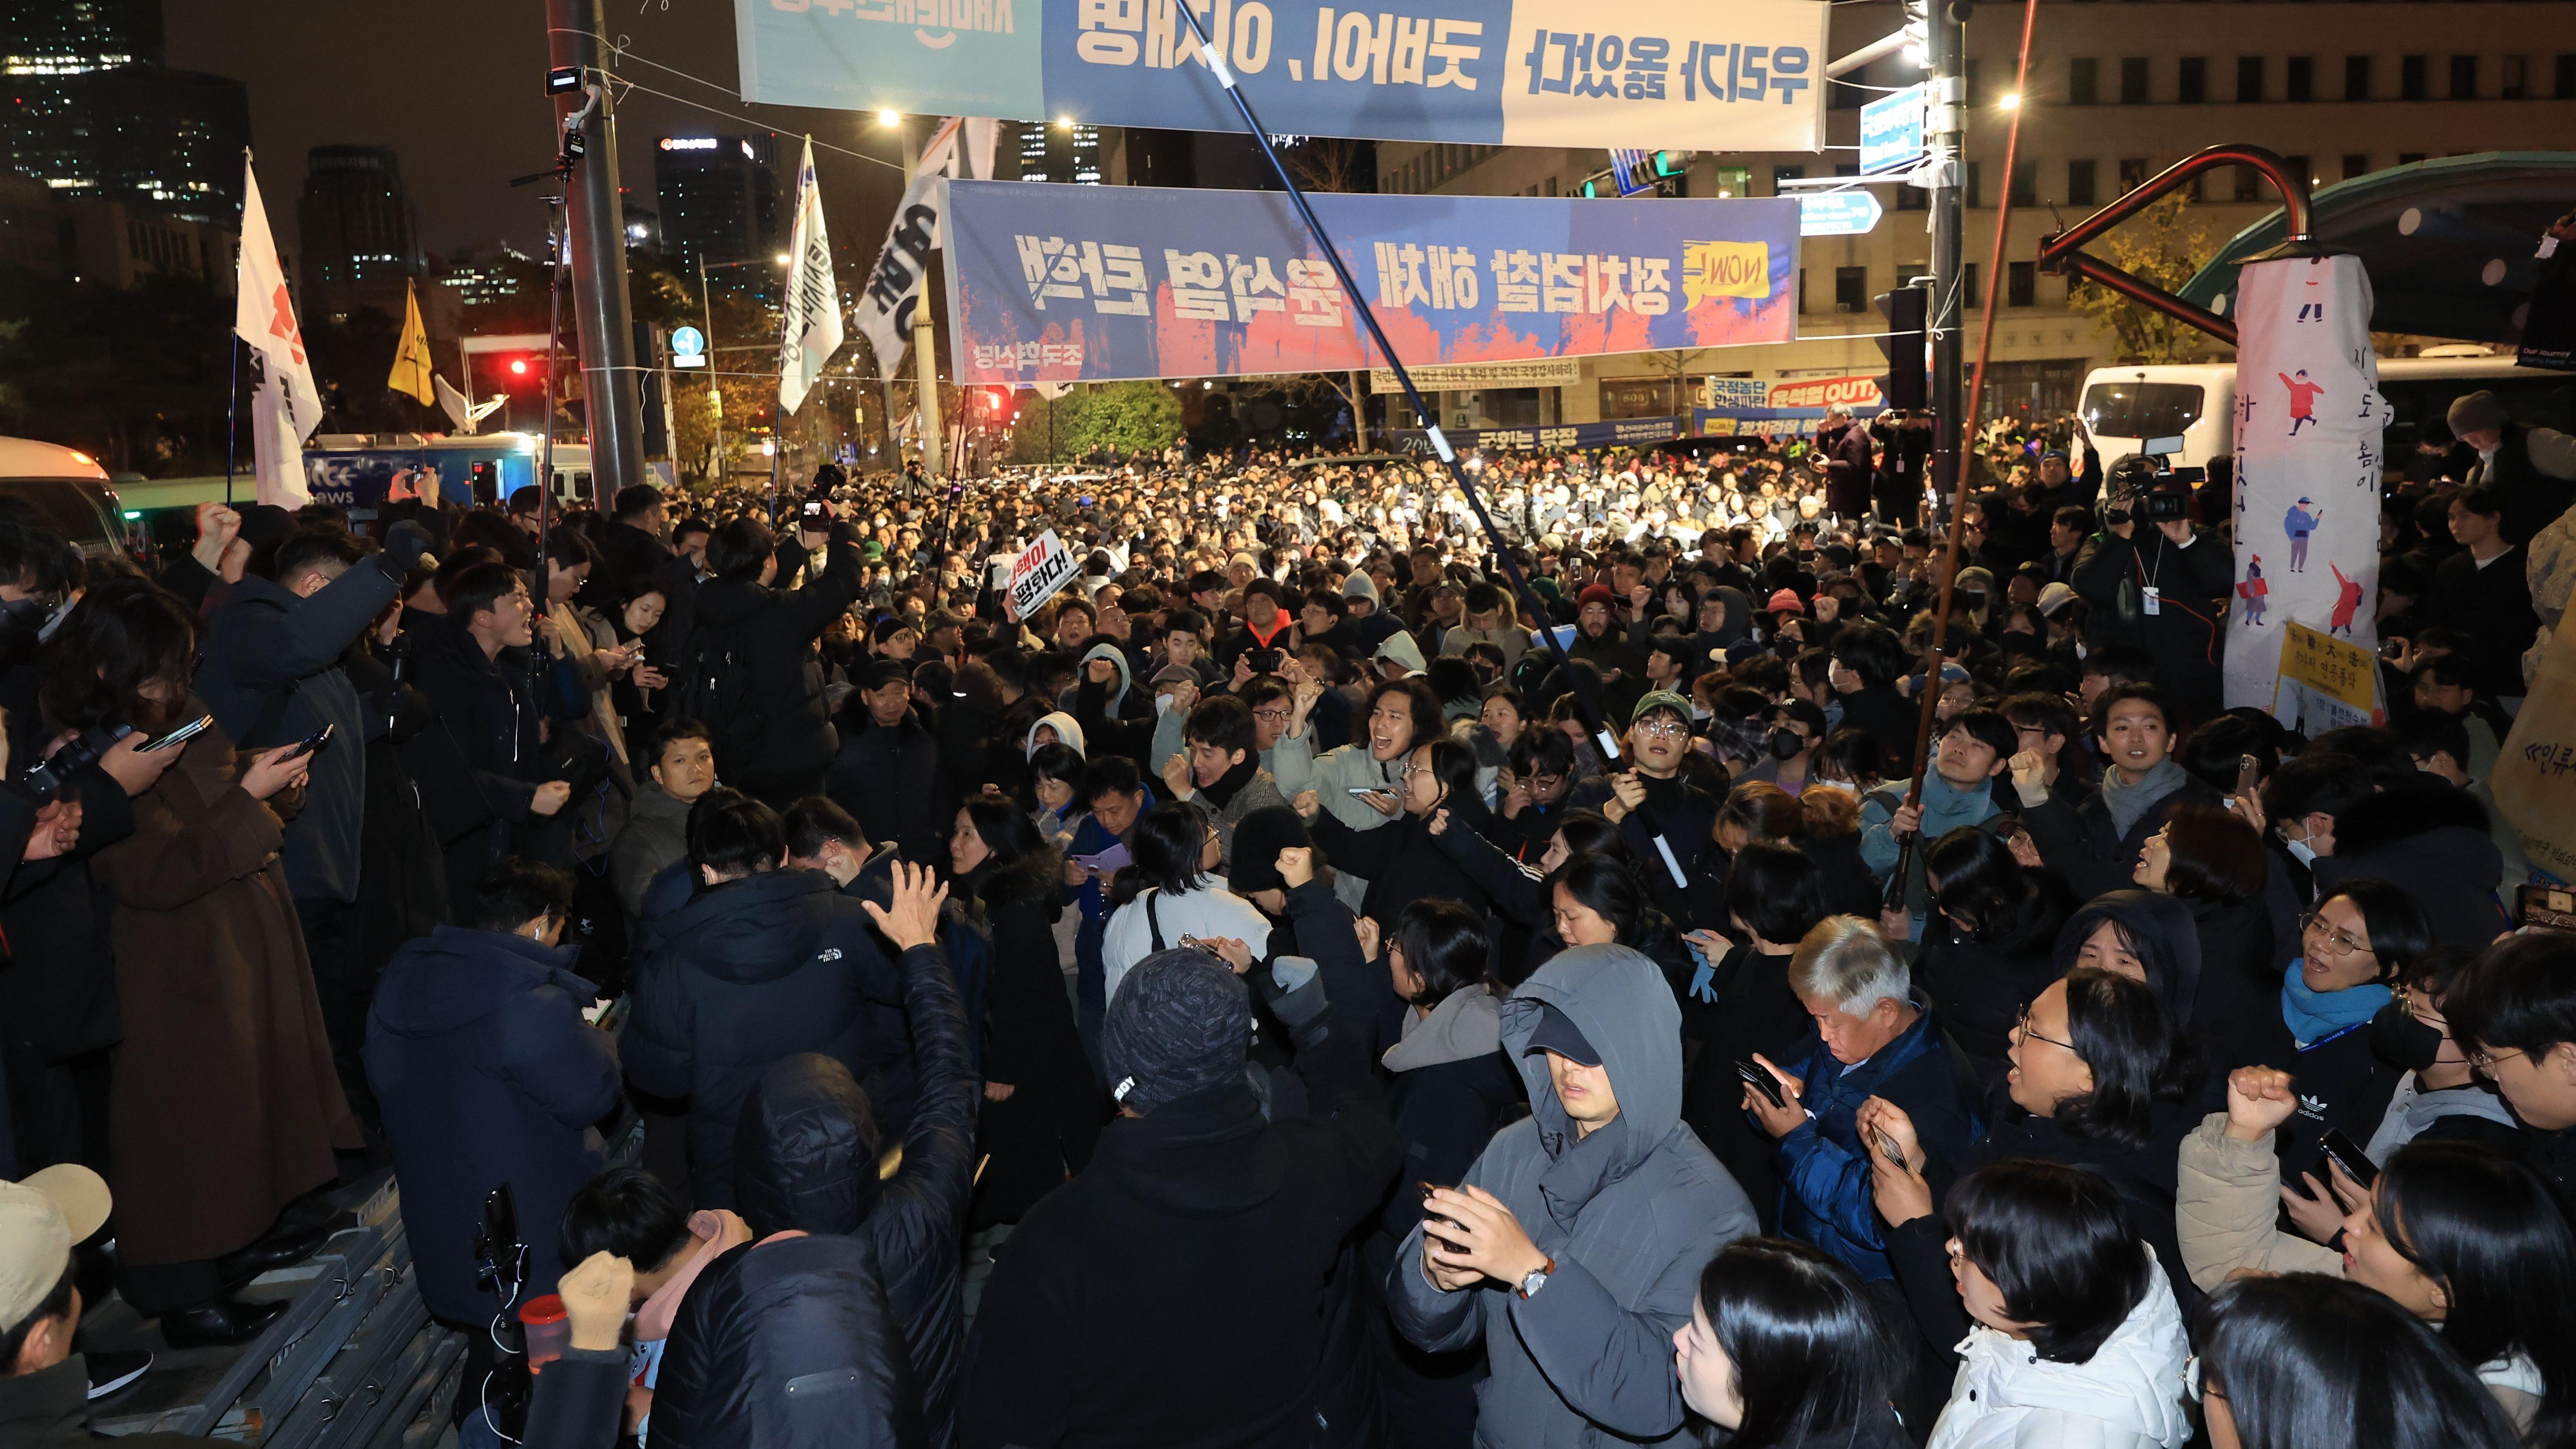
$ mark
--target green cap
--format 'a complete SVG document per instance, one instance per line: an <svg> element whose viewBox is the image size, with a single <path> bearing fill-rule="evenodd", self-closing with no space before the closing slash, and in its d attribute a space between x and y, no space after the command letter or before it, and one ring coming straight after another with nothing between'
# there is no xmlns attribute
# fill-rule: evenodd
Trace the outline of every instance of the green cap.
<svg viewBox="0 0 2576 1449"><path fill-rule="evenodd" d="M1693 720L1693 710L1690 701L1679 693L1668 690L1657 690L1644 695L1631 713L1630 720L1632 725L1660 709L1675 712L1686 725Z"/></svg>
<svg viewBox="0 0 2576 1449"><path fill-rule="evenodd" d="M869 560L879 559L884 554L885 548L884 544L878 540L871 539L862 544L863 557Z"/></svg>

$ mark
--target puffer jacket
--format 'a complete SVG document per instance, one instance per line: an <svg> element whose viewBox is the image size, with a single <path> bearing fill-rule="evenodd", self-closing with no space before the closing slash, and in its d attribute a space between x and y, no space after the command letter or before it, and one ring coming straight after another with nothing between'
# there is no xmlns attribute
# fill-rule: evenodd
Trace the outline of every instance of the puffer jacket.
<svg viewBox="0 0 2576 1449"><path fill-rule="evenodd" d="M2513 927L2494 891L2503 869L2486 811L2474 797L2445 783L2433 781L2377 794L2336 818L2334 855L2318 858L2312 868L2320 896L2347 881L2365 879L2388 881L2408 893L2422 909L2437 943L2475 951Z"/></svg>
<svg viewBox="0 0 2576 1449"><path fill-rule="evenodd" d="M966 1019L941 948L933 944L904 951L900 960L921 1091L900 1143L900 1165L891 1177L880 1177L881 1138L866 1096L841 1062L815 1053L790 1057L766 1073L744 1109L734 1166L740 1210L757 1234L793 1230L865 1237L875 1248L889 1307L904 1336L921 1401L925 1438L933 1446L949 1442L964 1341L960 1244L972 1185L978 1085L968 1058Z"/></svg>
<svg viewBox="0 0 2576 1449"><path fill-rule="evenodd" d="M2190 1279L2205 1292L2212 1292L2238 1267L2269 1273L2314 1272L2342 1276L2341 1253L2278 1229L2280 1162L2272 1141L2246 1142L2227 1136L2228 1115L2213 1112L2180 1143L2175 1216L2178 1242Z"/></svg>
<svg viewBox="0 0 2576 1449"><path fill-rule="evenodd" d="M652 1444L665 1449L927 1449L917 1386L886 1296L876 1250L866 1238L789 1232L733 1248L703 1271L683 1299L660 1365L651 1420Z"/></svg>
<svg viewBox="0 0 2576 1449"><path fill-rule="evenodd" d="M834 523L825 569L801 588L785 592L749 582L713 578L698 589L696 598L694 652L736 646L752 677L745 719L707 721L717 728L719 766L727 783L755 793L793 786L811 789L834 759L838 742L828 713L821 662L815 644L825 626L859 596L862 560L847 523Z"/></svg>
<svg viewBox="0 0 2576 1449"><path fill-rule="evenodd" d="M1951 1398L1933 1427L1928 1449L2172 1449L2191 1440L2192 1426L2183 1402L2188 1346L2181 1315L2163 1271L2151 1271L2139 1302L2084 1364L2043 1361L2027 1342L1979 1324L1955 1348L1962 1356ZM2140 1246L2152 1262L2154 1250Z"/></svg>
<svg viewBox="0 0 2576 1449"><path fill-rule="evenodd" d="M1700 1273L1720 1246L1755 1231L1755 1212L1739 1187L1680 1120L1682 1077L1679 1008L1650 960L1625 946L1577 946L1556 955L1502 1004L1502 1050L1526 1084L1532 1116L1499 1130L1463 1179L1500 1199L1556 1267L1534 1296L1480 1287L1444 1293L1425 1278L1419 1224L1395 1252L1384 1290L1396 1330L1419 1348L1440 1353L1484 1344L1492 1374L1478 1389L1477 1442L1493 1449L1557 1449L1663 1439L1684 1425L1684 1405L1671 1369L1673 1333L1690 1318ZM1621 1110L1615 1119L1581 1139L1558 1099L1544 1057L1527 1054L1545 1006L1562 1012L1601 1055Z"/></svg>
<svg viewBox="0 0 2576 1449"><path fill-rule="evenodd" d="M900 1004L903 991L857 900L840 894L832 877L819 871L781 869L705 889L657 924L657 941L638 973L634 1014L620 1045L630 1081L648 1093L687 1098L692 1183L697 1207L734 1206L733 1146L742 1103L768 1068L797 1053L821 1052L843 1062L862 1084L904 1063L905 1043L871 1027L870 1002ZM903 1116L886 1111L886 1126L899 1132Z"/></svg>

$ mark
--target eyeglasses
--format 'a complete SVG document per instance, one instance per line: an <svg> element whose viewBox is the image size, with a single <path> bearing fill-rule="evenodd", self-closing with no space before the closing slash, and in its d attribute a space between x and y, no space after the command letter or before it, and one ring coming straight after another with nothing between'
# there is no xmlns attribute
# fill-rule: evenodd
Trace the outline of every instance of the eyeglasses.
<svg viewBox="0 0 2576 1449"><path fill-rule="evenodd" d="M2347 931L2329 926L2318 912L2308 912L2299 917L2302 933L2313 932L2321 935L2335 955L2342 957L2372 954L2370 946Z"/></svg>
<svg viewBox="0 0 2576 1449"><path fill-rule="evenodd" d="M2077 1051L2073 1043L2045 1036L2035 1031L2031 1024L2031 1008L2026 1005L2020 1010L2014 1030L2024 1039L2035 1040L2059 1046L2072 1052Z"/></svg>
<svg viewBox="0 0 2576 1449"><path fill-rule="evenodd" d="M1688 725L1676 720L1666 719L1636 725L1634 730L1642 737L1661 739L1679 739L1688 738L1691 732Z"/></svg>
<svg viewBox="0 0 2576 1449"><path fill-rule="evenodd" d="M2497 1061L2514 1056L2527 1054L2521 1049L2507 1049L2496 1051L2482 1049L2467 1053L2467 1061L2481 1073L2491 1073Z"/></svg>
<svg viewBox="0 0 2576 1449"><path fill-rule="evenodd" d="M1257 709L1252 712L1254 718L1262 720L1276 721L1288 719L1291 714L1290 710L1282 708L1273 708L1269 709Z"/></svg>

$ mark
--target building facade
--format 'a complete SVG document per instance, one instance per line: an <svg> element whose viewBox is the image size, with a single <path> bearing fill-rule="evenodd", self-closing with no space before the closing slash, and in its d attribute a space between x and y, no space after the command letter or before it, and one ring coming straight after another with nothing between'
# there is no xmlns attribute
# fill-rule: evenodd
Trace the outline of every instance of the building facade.
<svg viewBox="0 0 2576 1449"><path fill-rule="evenodd" d="M2042 238L2083 218L2169 164L2213 143L2250 143L2275 150L2306 171L2315 187L2434 157L2496 150L2576 150L2576 5L2518 3L2320 3L2316 0L2042 0L2026 95L2012 96L2019 30L2016 7L1983 7L1969 27L1966 326L1972 355L1990 280L1998 305L1985 411L2050 416L2073 410L2086 372L2121 360L2112 337L2069 307L2066 280L2040 274L2033 259ZM1871 336L1885 329L1870 299L1929 271L1928 192L1893 183L1871 184L1887 214L1864 236L1806 238L1801 246L1799 339L1797 343L1587 359L1580 385L1493 395L1451 394L1443 406L1447 426L1502 425L1534 408L1547 423L1675 413L1704 377L1799 379L1877 375L1885 363ZM1574 195L1610 165L1605 151L1378 143L1380 191L1536 196ZM1854 172L1860 101L1923 78L1902 56L1889 56L1834 87L1824 154L1695 154L1674 190L1689 197L1794 195L1781 181ZM2212 251L2279 204L2253 171L2210 172L2182 210L2182 228L2200 231ZM1898 4L1842 3L1833 8L1833 52L1848 54L1902 26ZM2014 104L2023 117L2002 277L1985 276L2004 186L2003 151Z"/></svg>
<svg viewBox="0 0 2576 1449"><path fill-rule="evenodd" d="M785 247L788 204L776 164L774 138L763 132L756 135L687 134L659 137L655 152L655 195L663 253L685 273L694 273L702 261L708 268L766 260ZM772 267L744 266L729 277L718 273L711 281L757 288L773 285Z"/></svg>
<svg viewBox="0 0 2576 1449"><path fill-rule="evenodd" d="M159 0L12 0L0 8L0 79L7 104L0 108L0 165L64 193L123 203L137 211L225 227L238 225L243 169L241 158L251 139L246 89L237 81L164 67Z"/></svg>

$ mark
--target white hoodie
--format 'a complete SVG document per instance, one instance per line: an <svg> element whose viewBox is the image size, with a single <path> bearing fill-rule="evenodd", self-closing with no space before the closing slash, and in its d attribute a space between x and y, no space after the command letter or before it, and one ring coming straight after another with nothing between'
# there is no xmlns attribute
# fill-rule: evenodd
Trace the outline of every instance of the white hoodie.
<svg viewBox="0 0 2576 1449"><path fill-rule="evenodd" d="M1963 1356L1951 1397L1933 1428L1927 1449L2175 1449L2192 1437L2184 1406L2187 1341L2179 1309L2164 1272L2154 1265L2153 1248L2145 1248L2150 1264L2148 1292L2087 1362L2075 1365L2041 1360L2030 1344L1979 1324L1954 1349Z"/></svg>

